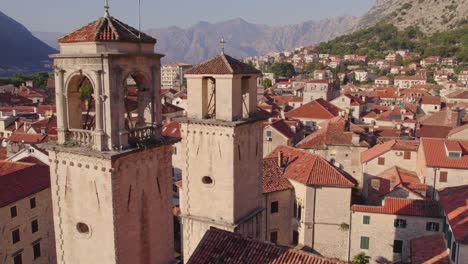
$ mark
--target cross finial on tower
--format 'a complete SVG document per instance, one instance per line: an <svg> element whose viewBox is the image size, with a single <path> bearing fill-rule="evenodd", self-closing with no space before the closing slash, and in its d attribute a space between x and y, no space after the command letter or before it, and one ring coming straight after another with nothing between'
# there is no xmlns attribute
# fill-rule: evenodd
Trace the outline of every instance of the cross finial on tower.
<svg viewBox="0 0 468 264"><path fill-rule="evenodd" d="M221 53L224 54L225 50L225 46L226 42L223 36L220 41L221 47Z"/></svg>
<svg viewBox="0 0 468 264"><path fill-rule="evenodd" d="M105 12L105 16L108 17L109 15L109 7L108 0L105 0L105 5L104 6Z"/></svg>

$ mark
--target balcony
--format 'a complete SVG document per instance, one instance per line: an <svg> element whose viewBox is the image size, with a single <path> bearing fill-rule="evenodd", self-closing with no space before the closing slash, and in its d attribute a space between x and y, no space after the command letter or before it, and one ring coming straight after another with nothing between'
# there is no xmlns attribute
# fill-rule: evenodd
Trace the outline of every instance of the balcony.
<svg viewBox="0 0 468 264"><path fill-rule="evenodd" d="M72 142L76 143L81 146L92 146L94 143L93 132L92 130L76 129L69 129L69 130L66 136L66 140Z"/></svg>

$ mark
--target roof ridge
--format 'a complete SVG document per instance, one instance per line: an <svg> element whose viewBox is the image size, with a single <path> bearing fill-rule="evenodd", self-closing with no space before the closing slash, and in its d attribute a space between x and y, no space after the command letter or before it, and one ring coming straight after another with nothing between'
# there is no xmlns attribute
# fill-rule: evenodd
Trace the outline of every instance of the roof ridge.
<svg viewBox="0 0 468 264"><path fill-rule="evenodd" d="M229 57L229 56L223 53L221 56L221 57L225 63L228 68L230 72L234 73L234 71L232 67L229 62L227 57Z"/></svg>

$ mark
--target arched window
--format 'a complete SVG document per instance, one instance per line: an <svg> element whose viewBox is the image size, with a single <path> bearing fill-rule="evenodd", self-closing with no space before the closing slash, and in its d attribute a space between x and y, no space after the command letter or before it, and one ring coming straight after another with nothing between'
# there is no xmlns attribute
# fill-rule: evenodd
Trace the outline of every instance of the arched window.
<svg viewBox="0 0 468 264"><path fill-rule="evenodd" d="M76 75L70 79L67 88L67 112L68 128L71 129L94 130L95 113L94 92L93 84L90 79L84 75Z"/></svg>

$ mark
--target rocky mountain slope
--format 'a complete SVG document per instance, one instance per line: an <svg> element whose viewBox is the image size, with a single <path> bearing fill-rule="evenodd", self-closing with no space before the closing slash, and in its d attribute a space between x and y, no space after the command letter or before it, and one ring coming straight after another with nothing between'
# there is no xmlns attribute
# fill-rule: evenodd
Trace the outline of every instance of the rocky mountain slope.
<svg viewBox="0 0 468 264"><path fill-rule="evenodd" d="M361 18L354 30L364 29L372 26L381 21L384 21L394 25L399 29L404 29L410 26L417 26L425 33L433 33L451 30L468 21L468 0L376 0L375 4L366 15Z"/></svg>
<svg viewBox="0 0 468 264"><path fill-rule="evenodd" d="M41 60L49 60L48 55L56 52L56 51L35 37L22 25L13 19L9 17L0 11L0 68L17 67L24 67L33 68L40 67L41 64Z"/></svg>
<svg viewBox="0 0 468 264"><path fill-rule="evenodd" d="M45 43L49 46L57 50L59 49L59 45L58 44L57 39L61 37L66 34L59 32L49 32L35 31L30 32L37 38L41 40L41 41Z"/></svg>
<svg viewBox="0 0 468 264"><path fill-rule="evenodd" d="M174 61L181 61L191 63L196 63L206 59L220 52L220 46L219 41L222 35L227 42L226 47L226 52L236 57L240 58L254 55L263 54L274 51L281 51L332 39L337 36L347 33L358 21L358 17L345 16L317 21L309 21L294 25L274 27L250 23L240 18L217 23L200 22L190 28L184 29L177 27L171 27L159 29L152 29L145 31L158 39L157 51L166 54L165 62Z"/></svg>

